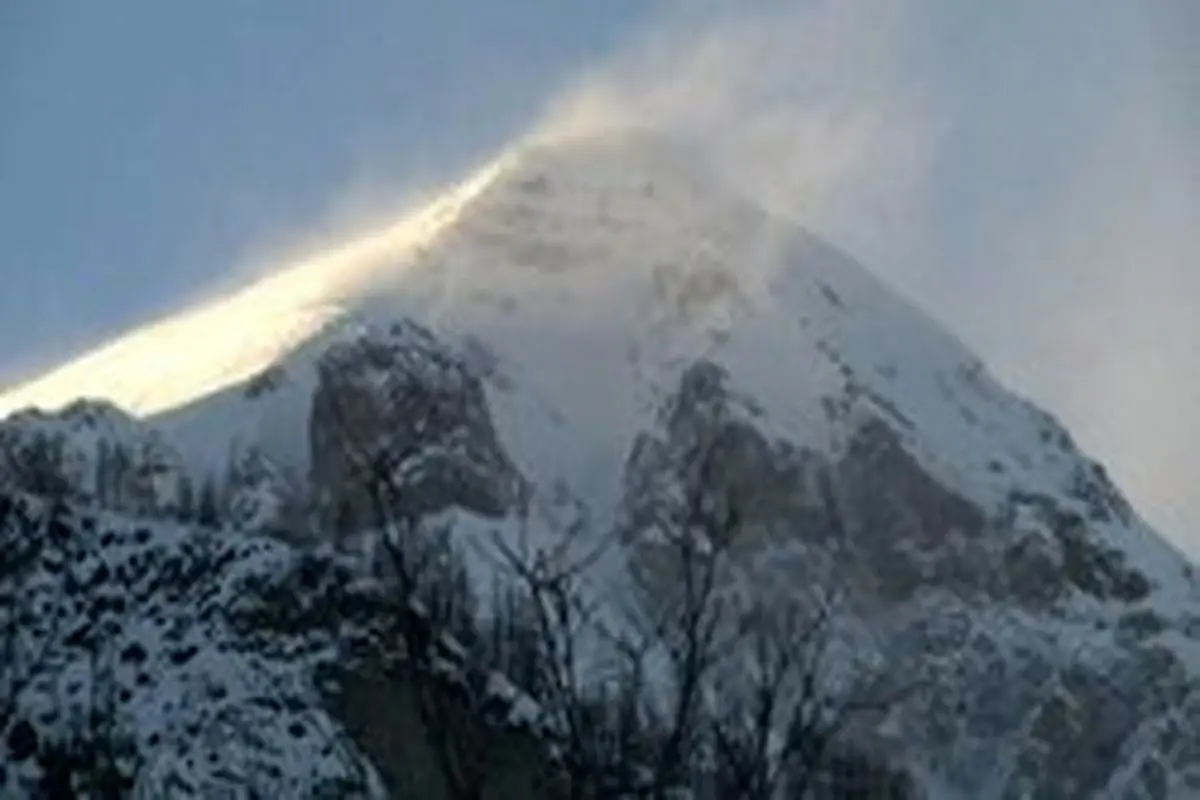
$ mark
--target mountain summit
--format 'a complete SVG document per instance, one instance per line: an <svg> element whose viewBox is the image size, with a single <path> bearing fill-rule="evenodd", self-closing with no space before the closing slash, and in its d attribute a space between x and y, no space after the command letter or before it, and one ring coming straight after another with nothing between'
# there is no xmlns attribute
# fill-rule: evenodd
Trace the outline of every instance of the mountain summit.
<svg viewBox="0 0 1200 800"><path fill-rule="evenodd" d="M155 457L140 470L220 482L225 526L309 542L369 510L354 457L397 449L404 515L445 520L457 536L530 534L551 542L573 529L622 541L621 552L596 563L596 592L626 589L631 575L654 563L653 509L700 480L688 463L696 440L712 443L720 469L706 477L724 503L743 510L733 538L743 571L721 588L732 596L837 584L858 633L907 665L892 677L936 688L910 694L856 735L909 772L926 793L968 797L1186 796L1200 789L1200 648L1200 589L1190 565L1149 528L1056 419L1001 386L966 347L832 246L726 187L700 160L651 135L624 133L534 143L515 149L404 222L279 273L229 298L140 330L0 397L0 410L39 405L0 424L0 467L25 492L28 453L58 441L47 468L77 502L145 516L171 513L179 497L150 483L134 506L106 504L90 477L104 436L106 453L130 451L152 431ZM141 419L84 425L80 394L113 402ZM472 582L486 584L488 565L470 564ZM104 420L123 414L105 404Z"/></svg>

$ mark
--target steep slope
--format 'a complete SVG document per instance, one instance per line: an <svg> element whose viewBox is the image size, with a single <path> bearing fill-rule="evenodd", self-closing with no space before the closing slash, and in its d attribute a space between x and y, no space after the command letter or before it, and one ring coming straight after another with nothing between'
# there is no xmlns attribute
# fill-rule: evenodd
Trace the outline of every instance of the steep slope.
<svg viewBox="0 0 1200 800"><path fill-rule="evenodd" d="M455 521L459 534L520 529L553 539L580 521L595 536L619 535L627 547L595 568L596 591L627 590L631 576L656 564L650 512L700 480L692 467L698 445L716 450L722 499L747 510L733 540L744 568L726 587L731 596L788 590L809 581L843 587L856 624L884 655L910 663L936 690L918 693L858 734L948 796L1118 796L1136 789L1163 798L1200 790L1200 695L1200 590L1190 565L1149 528L1055 419L1000 386L966 348L835 249L728 190L686 154L655 138L633 133L529 144L507 154L398 235L387 232L276 277L267 316L242 294L194 324L261 331L260 320L318 320L266 336L248 359L232 334L181 387L138 407L196 472L223 469L231 449L251 448L257 483L307 485L307 500L328 528L355 499L354 468L340 443L353 442L355 454L403 446L396 474L419 510ZM128 402L158 385L150 348L124 346L113 375L94 369L99 354L0 398L0 409L29 402L62 404L77 390ZM221 362L239 365L235 375L221 375Z"/></svg>

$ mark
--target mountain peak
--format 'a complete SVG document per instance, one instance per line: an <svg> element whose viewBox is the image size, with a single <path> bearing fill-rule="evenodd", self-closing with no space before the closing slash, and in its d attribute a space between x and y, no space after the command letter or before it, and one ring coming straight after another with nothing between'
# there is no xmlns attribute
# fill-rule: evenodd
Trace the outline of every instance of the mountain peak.
<svg viewBox="0 0 1200 800"><path fill-rule="evenodd" d="M916 695L896 705L894 726L863 732L966 796L986 796L980 763L1014 776L1009 785L1054 795L1062 763L1073 764L1091 794L1121 794L1112 754L1130 771L1161 756L1150 732L1177 712L1159 703L1176 691L1196 699L1200 588L1188 566L1140 520L1105 476L1053 418L1001 387L967 349L845 255L722 184L702 160L675 142L632 129L524 141L409 218L287 268L234 295L125 337L0 400L64 405L78 395L104 397L148 415L171 449L136 429L138 471L111 468L112 434L88 449L89 419L119 415L79 405L57 415L17 414L0 428L12 471L43 462L25 484L81 486L78 497L139 514L162 515L154 476L182 485L177 469L228 476L226 525L293 532L315 517L312 533L352 538L380 514L369 476L389 475L391 513L435 523L467 551L498 536L552 550L575 534L596 548L586 591L653 604L636 593L638 569L655 573L645 586L669 586L671 575L653 570L662 527L682 518L681 498L696 497L735 522L722 539L739 560L720 588L726 597L764 598L811 585L847 594L854 625L917 665L892 676L933 675L941 703ZM1178 786L1195 776L1200 760L1163 744ZM472 584L485 587L498 576L487 558L465 563ZM1104 711L1099 717L1061 718L1062 704ZM147 474L145 481L108 481L113 473ZM1117 712L1110 683L1132 704ZM1081 664L1080 642L1101 656Z"/></svg>
<svg viewBox="0 0 1200 800"><path fill-rule="evenodd" d="M31 406L57 410L81 395L106 398L134 414L158 414L254 376L327 327L331 320L372 304L372 295L385 294L388 285L412 280L411 269L426 263L425 250L443 250L457 242L474 239L472 246L484 253L501 238L524 237L526 247L513 255L516 259L552 257L572 238L585 251L622 230L641 229L644 235L625 242L625 248L648 247L667 236L689 235L722 215L715 208L697 218L697 198L718 196L712 176L677 143L640 129L630 128L594 134L534 138L513 147L411 213L382 228L287 265L237 291L134 329L28 381L0 388L0 414ZM186 361L177 358L180 351L192 353Z"/></svg>

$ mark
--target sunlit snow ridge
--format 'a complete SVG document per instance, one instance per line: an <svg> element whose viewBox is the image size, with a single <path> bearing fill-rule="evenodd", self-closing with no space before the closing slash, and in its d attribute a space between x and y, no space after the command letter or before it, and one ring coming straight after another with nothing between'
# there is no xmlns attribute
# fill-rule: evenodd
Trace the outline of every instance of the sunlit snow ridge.
<svg viewBox="0 0 1200 800"><path fill-rule="evenodd" d="M182 405L249 378L269 366L339 313L339 302L367 288L382 269L402 269L413 253L453 222L469 201L489 185L509 162L502 156L420 209L385 228L272 271L271 275L229 295L133 330L37 378L0 393L0 415L31 406L53 411L80 397L109 399L134 414L149 415Z"/></svg>

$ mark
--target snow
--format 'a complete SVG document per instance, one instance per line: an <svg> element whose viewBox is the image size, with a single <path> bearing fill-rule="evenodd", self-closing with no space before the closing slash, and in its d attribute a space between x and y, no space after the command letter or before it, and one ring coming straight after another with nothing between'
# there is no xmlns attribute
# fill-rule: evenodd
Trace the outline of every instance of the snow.
<svg viewBox="0 0 1200 800"><path fill-rule="evenodd" d="M105 397L132 413L147 415L177 408L248 379L278 361L344 311L344 301L373 280L381 265L392 266L396 258L412 253L454 220L462 208L494 175L500 164L490 164L467 180L389 226L276 270L271 275L229 296L202 304L135 330L82 355L63 366L0 394L0 415L32 405L53 410L79 397Z"/></svg>
<svg viewBox="0 0 1200 800"><path fill-rule="evenodd" d="M247 539L155 521L140 522L105 514L92 518L95 532L89 536L73 518L70 548L83 548L81 555L72 557L72 573L88 588L86 602L74 602L60 593L61 571L49 562L23 585L37 604L49 604L39 636L50 643L36 679L16 699L17 717L58 721L50 725L68 726L85 711L94 693L90 646L70 634L83 630L102 641L100 668L111 670L113 695L120 717L147 759L138 789L159 797L174 780L191 787L195 796L213 796L211 792L253 786L268 794L299 796L312 787L313 776L341 776L358 755L331 748L341 729L323 713L312 681L312 658L282 658L248 644L230 625L225 611L244 603L244 585L248 578L283 574L293 555L283 545L266 539ZM296 725L304 727L303 737L292 732Z"/></svg>
<svg viewBox="0 0 1200 800"><path fill-rule="evenodd" d="M635 434L655 426L655 413L694 359L709 358L725 366L735 389L761 409L760 431L830 455L842 453L848 428L825 419L823 403L854 392L848 421L883 416L929 473L991 512L999 512L1014 491L1053 493L1067 509L1080 506L1068 489L1088 460L1072 446L1048 446L1044 437L1060 435L1058 423L999 385L965 347L855 263L817 238L728 189L691 155L649 135L633 133L518 143L465 181L391 226L290 266L242 291L129 334L0 397L0 411L33 404L60 407L81 393L110 400L155 422L194 466L222 465L234 440L255 443L290 475L307 475L306 431L317 357L336 343L409 315L464 351L486 349L489 404L503 445L538 491L535 501L546 521L583 509L592 530L609 530L620 499L622 470ZM1098 527L1159 585L1178 587L1179 556L1138 518ZM280 385L251 398L237 384L274 364ZM1170 605L1180 609L1195 601L1195 589L1174 589Z"/></svg>
<svg viewBox="0 0 1200 800"><path fill-rule="evenodd" d="M1049 495L1060 508L1087 515L1087 505L1071 488L1095 470L1054 419L998 384L969 349L847 257L812 235L725 187L701 165L663 142L637 134L519 143L461 184L392 226L283 269L240 292L131 333L48 374L0 395L0 413L30 404L58 408L80 394L105 398L152 421L194 467L224 464L232 442L252 443L291 475L308 474L307 428L319 357L375 329L409 316L480 367L500 443L535 489L530 521L493 520L454 510L442 519L464 545L473 584L489 587L497 566L484 552L493 535L550 549L576 524L594 536L610 532L619 515L624 468L635 436L658 426L657 415L688 367L703 357L722 365L760 432L831 457L843 455L856 423L883 418L929 474L994 516L1011 510L1017 530L1037 534L1043 526L1031 507L1011 504L1014 493ZM1200 605L1200 585L1178 577L1184 561L1135 514L1113 516L1090 527L1160 588L1144 602L1174 620ZM590 598L630 596L621 552L603 552L584 589ZM1111 617L1130 610L1083 597L1052 633L1063 637L1091 613ZM242 383L271 366L279 372L273 387L249 397ZM1197 642L1180 640L1171 646L1200 664ZM830 422L827 408L849 397L844 419ZM616 629L631 623L615 608L605 623ZM761 588L749 569L739 592ZM269 493L249 507L271 511ZM1027 632L1043 623L1023 618Z"/></svg>
<svg viewBox="0 0 1200 800"><path fill-rule="evenodd" d="M583 504L596 530L610 528L620 496L622 470L633 436L654 425L654 414L688 365L701 356L723 364L737 390L761 408L760 430L822 453L840 454L847 429L824 419L822 402L855 392L849 420L883 415L902 434L905 445L936 478L996 513L1014 491L1051 492L1073 507L1068 487L1089 461L1072 447L1047 446L1044 437L1057 423L996 383L966 348L852 261L805 231L738 195L672 143L634 133L518 143L459 185L390 226L284 268L244 290L133 332L33 381L0 394L0 412L33 404L54 409L82 394L109 400L156 423L194 466L222 464L233 440L255 443L292 475L307 474L306 428L318 354L363 327L411 316L454 344L483 343L490 363L489 402L502 442L548 507L551 488ZM1177 584L1178 556L1138 518L1100 528L1159 584ZM252 398L238 384L275 365L281 384ZM1187 590L1173 604L1195 602Z"/></svg>

